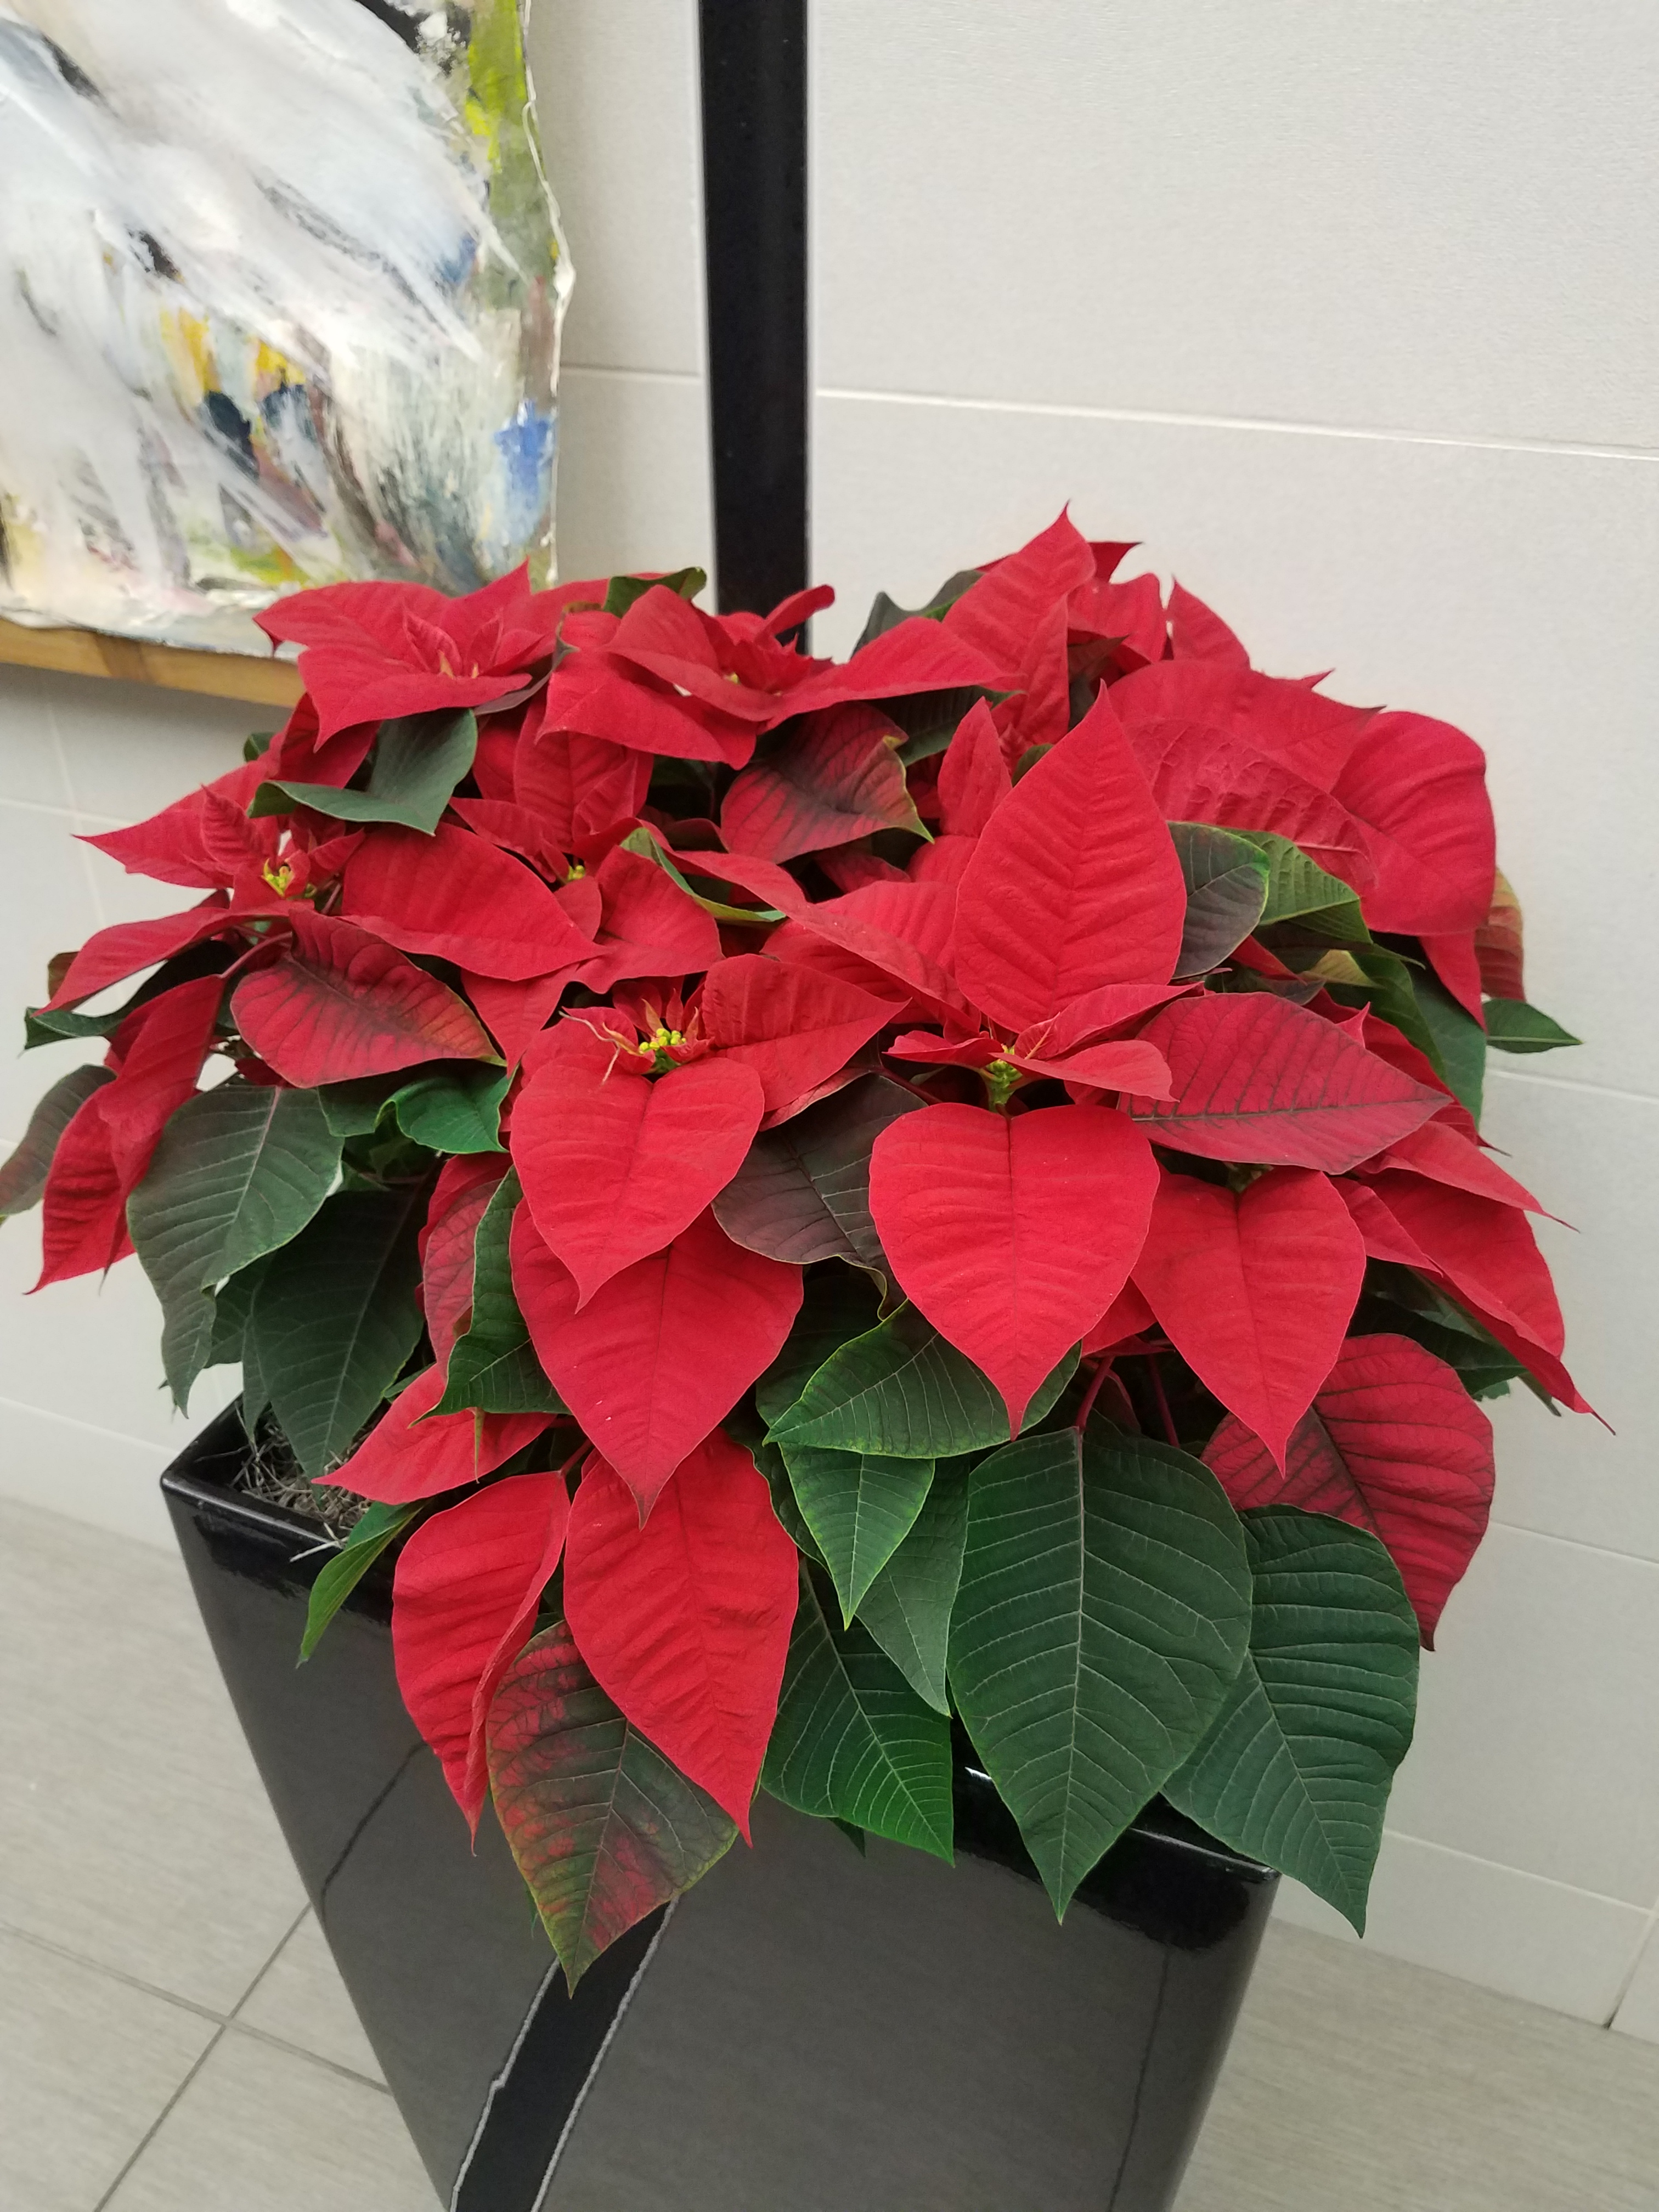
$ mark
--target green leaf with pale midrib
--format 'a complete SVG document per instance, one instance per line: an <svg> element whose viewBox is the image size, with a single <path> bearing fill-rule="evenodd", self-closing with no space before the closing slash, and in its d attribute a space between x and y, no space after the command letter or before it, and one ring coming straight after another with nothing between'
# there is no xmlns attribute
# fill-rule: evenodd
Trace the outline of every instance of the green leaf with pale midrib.
<svg viewBox="0 0 1659 2212"><path fill-rule="evenodd" d="M252 1362L278 1423L308 1477L320 1477L343 1459L415 1347L422 1329L416 1240L424 1211L425 1192L417 1187L400 1192L340 1193L330 1200L275 1264L266 1264L252 1301L245 1344L251 1339Z"/></svg>
<svg viewBox="0 0 1659 2212"><path fill-rule="evenodd" d="M477 720L471 710L441 710L392 719L381 724L366 788L362 791L276 779L259 787L247 809L251 817L287 813L298 805L349 823L391 823L433 836L458 785L471 769L477 744Z"/></svg>
<svg viewBox="0 0 1659 2212"><path fill-rule="evenodd" d="M495 1413L562 1411L562 1402L538 1359L512 1284L507 1246L513 1215L522 1194L516 1172L510 1169L493 1193L475 1232L472 1302L467 1324L451 1349L444 1395L434 1412L439 1415L468 1410Z"/></svg>
<svg viewBox="0 0 1659 2212"><path fill-rule="evenodd" d="M858 1608L858 1617L927 1704L943 1714L950 1711L946 1671L950 1620L960 1580L967 1534L969 1461L957 1460L938 1463L927 1496L913 1527L866 1592Z"/></svg>
<svg viewBox="0 0 1659 2212"><path fill-rule="evenodd" d="M1163 1785L1169 1800L1231 1846L1261 1858L1310 1887L1364 1933L1367 1895L1393 1776L1413 1737L1419 1642L1418 1622L1396 1567L1376 1537L1340 1522L1287 1508L1267 1508L1242 1516L1255 1578L1250 1649L1223 1709L1187 1763Z"/></svg>
<svg viewBox="0 0 1659 2212"><path fill-rule="evenodd" d="M975 1365L948 1342L909 1305L886 1322L843 1346L811 1376L795 1404L771 1421L771 1436L781 1444L811 1444L896 1457L929 1458L956 1456L1005 1443L1010 1437L1006 1408L999 1391ZM1036 1392L1027 1413L1027 1429L1047 1415L1077 1365L1078 1352L1073 1350Z"/></svg>
<svg viewBox="0 0 1659 2212"><path fill-rule="evenodd" d="M1250 1572L1240 1522L1209 1470L1175 1449L1096 1426L1083 1438L1070 1428L1022 1439L980 1462L970 1477L968 1544L951 1628L949 1679L962 1717L1060 1912L1099 1858L1203 1737L1237 1673L1250 1632Z"/></svg>
<svg viewBox="0 0 1659 2212"><path fill-rule="evenodd" d="M1582 1041L1570 1033L1543 1012L1522 1000L1486 999L1483 1007L1488 1045L1510 1053L1528 1054L1579 1045Z"/></svg>
<svg viewBox="0 0 1659 2212"><path fill-rule="evenodd" d="M256 1087L234 1079L188 1100L168 1121L147 1172L128 1200L128 1225L141 1262L157 1292L164 1312L163 1358L169 1384L181 1408L210 1347L213 1326L211 1286L290 1241L316 1213L337 1174L341 1146L313 1091Z"/></svg>
<svg viewBox="0 0 1659 2212"><path fill-rule="evenodd" d="M871 1583L908 1533L924 1503L934 1474L932 1459L895 1458L799 1445L781 1447L797 1501L831 1574L845 1620L851 1618Z"/></svg>
<svg viewBox="0 0 1659 2212"><path fill-rule="evenodd" d="M368 1569L422 1510L418 1504L374 1504L360 1517L340 1551L323 1566L312 1587L298 1662L301 1665L313 1656L325 1632Z"/></svg>
<svg viewBox="0 0 1659 2212"><path fill-rule="evenodd" d="M761 1778L769 1794L812 1816L837 1819L950 1861L953 1852L949 1722L925 1705L862 1627L841 1628L822 1601L805 1567L779 1708Z"/></svg>

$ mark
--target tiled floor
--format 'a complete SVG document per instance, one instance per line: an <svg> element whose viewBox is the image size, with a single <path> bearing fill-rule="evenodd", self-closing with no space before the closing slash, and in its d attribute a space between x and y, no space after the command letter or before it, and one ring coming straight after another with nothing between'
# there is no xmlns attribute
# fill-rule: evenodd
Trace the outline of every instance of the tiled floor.
<svg viewBox="0 0 1659 2212"><path fill-rule="evenodd" d="M181 1569L161 1552L9 1504L0 1513L0 2208L20 2212L433 2212L434 2200L298 1888L198 1628ZM1178 2212L1659 2212L1659 2050L1283 1924L1273 1928Z"/></svg>

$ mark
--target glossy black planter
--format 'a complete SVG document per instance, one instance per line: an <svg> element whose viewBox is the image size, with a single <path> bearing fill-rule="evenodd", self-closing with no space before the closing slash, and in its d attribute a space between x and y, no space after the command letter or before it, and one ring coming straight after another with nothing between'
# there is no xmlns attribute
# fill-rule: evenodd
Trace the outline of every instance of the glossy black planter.
<svg viewBox="0 0 1659 2212"><path fill-rule="evenodd" d="M457 2212L1168 2212L1202 2118L1270 1907L1275 1877L1167 1813L1145 1816L1104 1859L1058 1928L1008 1819L982 1777L958 1778L957 1867L874 1842L866 1859L834 1828L759 1801L752 1853L738 1845L693 1893L614 1947L568 1997L499 1832L486 1814L475 1856L437 1768L403 1711L392 1674L385 1565L367 1577L306 1668L295 1666L309 1585L321 1562L312 1524L236 1492L242 1431L228 1414L188 1449L162 1481L204 1618L267 1789L348 1988L441 2201Z"/></svg>

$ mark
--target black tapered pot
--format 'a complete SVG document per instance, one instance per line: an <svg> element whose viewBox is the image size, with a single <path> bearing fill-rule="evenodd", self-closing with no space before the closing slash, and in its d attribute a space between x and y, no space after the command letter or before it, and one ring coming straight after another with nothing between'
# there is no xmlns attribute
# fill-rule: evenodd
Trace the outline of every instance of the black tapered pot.
<svg viewBox="0 0 1659 2212"><path fill-rule="evenodd" d="M1161 1808L1145 1814L1103 1860L1059 1927L1010 1820L983 1776L958 1776L956 1867L872 1839L864 1857L839 1831L760 1799L752 1852L738 1844L694 1891L614 1945L568 1996L498 1828L487 1814L474 1851L438 1768L402 1707L392 1666L387 1562L366 1576L306 1667L295 1665L310 1585L323 1560L313 1523L238 1492L246 1446L230 1413L194 1441L161 1481L210 1637L271 1801L347 1987L442 2203L459 2212L1168 2212L1202 2118L1271 1905L1275 1877Z"/></svg>

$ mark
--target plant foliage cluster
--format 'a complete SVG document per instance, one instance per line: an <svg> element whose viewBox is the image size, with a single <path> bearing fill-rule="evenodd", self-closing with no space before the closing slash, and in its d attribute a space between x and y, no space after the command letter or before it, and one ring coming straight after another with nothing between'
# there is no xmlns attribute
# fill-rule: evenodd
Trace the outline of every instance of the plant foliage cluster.
<svg viewBox="0 0 1659 2212"><path fill-rule="evenodd" d="M472 1823L491 1799L571 1983L629 1925L698 1878L747 1827L757 1786L802 1811L950 1858L955 1726L1015 1817L1057 1910L1154 1795L1362 1918L1390 1778L1411 1738L1419 1654L1484 1531L1492 1486L1487 1398L1518 1380L1550 1404L1581 1408L1524 1190L1477 1133L1484 1055L1573 1042L1524 999L1520 913L1496 863L1481 751L1456 729L1259 673L1219 619L1061 519L1016 555L955 577L920 614L879 599L857 651L836 665L798 648L819 590L762 616L704 613L696 571L530 590L521 573L464 599L381 583L302 592L264 618L300 647L305 698L267 747L149 821L90 841L133 870L196 895L179 914L105 929L55 969L28 1041L98 1037L107 1054L52 1088L0 1179L0 1212L44 1200L45 1284L138 1255L162 1303L166 1375L179 1404L208 1364L240 1362L246 1419L275 1419L307 1474L373 1502L317 1584L306 1650L375 1556L395 1545L394 1648L404 1696Z"/></svg>

